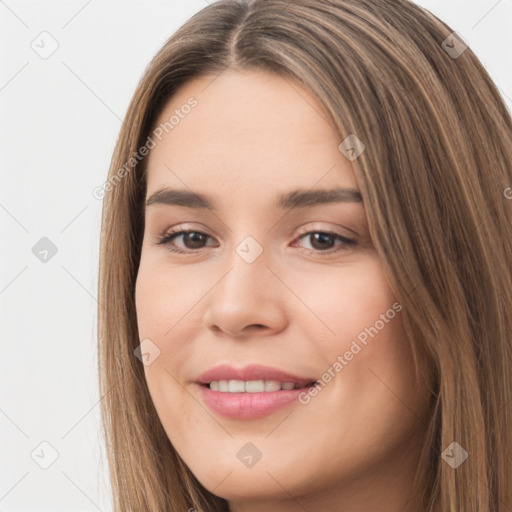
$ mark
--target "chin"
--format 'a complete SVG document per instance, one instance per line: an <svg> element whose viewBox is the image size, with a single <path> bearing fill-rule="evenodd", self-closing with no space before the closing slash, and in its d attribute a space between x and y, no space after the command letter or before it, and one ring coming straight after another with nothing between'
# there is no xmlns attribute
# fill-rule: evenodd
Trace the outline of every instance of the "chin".
<svg viewBox="0 0 512 512"><path fill-rule="evenodd" d="M256 472L255 468L246 470L238 469L231 472L227 471L222 477L217 467L208 474L197 474L196 477L207 490L216 495L229 501L277 499L283 499L286 495L284 489L296 496L296 482L291 482L282 475L277 475L271 472L266 472L263 468Z"/></svg>
<svg viewBox="0 0 512 512"><path fill-rule="evenodd" d="M239 442L233 454L223 450L223 454L210 454L190 465L186 460L187 465L194 475L205 488L212 493L227 500L278 500L288 497L287 493L297 496L312 491L317 487L321 487L326 475L322 475L320 470L316 475L310 471L300 472L295 463L284 458L280 454L276 453L277 460L264 456L251 467L246 467L236 456Z"/></svg>

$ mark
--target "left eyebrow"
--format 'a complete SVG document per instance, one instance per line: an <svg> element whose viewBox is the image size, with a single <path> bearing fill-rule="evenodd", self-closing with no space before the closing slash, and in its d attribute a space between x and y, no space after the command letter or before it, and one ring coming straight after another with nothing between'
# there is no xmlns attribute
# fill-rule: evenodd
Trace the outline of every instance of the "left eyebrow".
<svg viewBox="0 0 512 512"><path fill-rule="evenodd" d="M298 189L282 194L277 197L276 205L281 209L296 209L313 207L318 205L330 203L363 203L362 197L359 190L352 188L334 188L336 189L311 190ZM146 202L146 207L154 204L183 206L189 208L217 210L216 204L209 196L188 190L180 189L175 189L163 188L158 190L149 197Z"/></svg>
<svg viewBox="0 0 512 512"><path fill-rule="evenodd" d="M345 203L350 202L363 203L362 197L359 190L352 188L337 188L325 190L295 190L279 196L277 203L281 209L293 209L309 207L330 203Z"/></svg>

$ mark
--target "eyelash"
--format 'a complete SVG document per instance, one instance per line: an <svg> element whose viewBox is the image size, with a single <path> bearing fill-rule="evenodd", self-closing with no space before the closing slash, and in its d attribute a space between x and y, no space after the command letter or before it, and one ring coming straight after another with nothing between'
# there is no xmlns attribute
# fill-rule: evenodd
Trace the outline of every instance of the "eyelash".
<svg viewBox="0 0 512 512"><path fill-rule="evenodd" d="M179 225L177 228L173 228L157 239L157 245L163 245L172 252L183 254L191 254L199 252L203 248L195 250L192 249L188 250L179 249L170 245L171 241L175 238L182 235L192 233L200 234L205 236L211 238L208 234L193 229L187 230L180 230ZM301 239L313 234L322 234L334 237L336 239L341 240L342 244L341 248L336 249L335 247L324 251L312 249L305 249L305 252L317 254L322 256L340 252L347 250L351 246L357 245L357 242L336 233L328 231L313 230L311 231L306 231L297 238Z"/></svg>

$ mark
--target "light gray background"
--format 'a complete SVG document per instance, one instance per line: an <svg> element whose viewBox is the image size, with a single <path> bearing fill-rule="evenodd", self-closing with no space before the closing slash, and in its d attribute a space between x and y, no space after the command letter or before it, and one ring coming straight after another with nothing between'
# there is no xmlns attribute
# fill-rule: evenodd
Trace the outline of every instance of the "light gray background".
<svg viewBox="0 0 512 512"><path fill-rule="evenodd" d="M1 354L0 366L0 512L29 511L108 511L109 482L99 427L99 397L97 381L96 302L100 223L102 202L94 198L91 191L105 181L113 148L130 98L143 71L156 51L183 22L206 5L206 0L138 1L38 1L0 0L0 149L2 184L0 191L1 266L0 275ZM511 110L512 104L512 0L422 0L417 3L431 10L462 36L485 64ZM32 252L33 246L45 236L58 248L56 254L43 263ZM30 45L51 49L50 36L39 36L45 30L59 44L55 52L44 60ZM45 470L40 465L52 462L52 449L59 457Z"/></svg>

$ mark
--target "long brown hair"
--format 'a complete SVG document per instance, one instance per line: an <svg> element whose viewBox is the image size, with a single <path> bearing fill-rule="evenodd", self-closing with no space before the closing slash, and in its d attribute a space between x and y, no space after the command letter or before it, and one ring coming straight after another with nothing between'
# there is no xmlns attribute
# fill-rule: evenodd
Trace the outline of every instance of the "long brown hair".
<svg viewBox="0 0 512 512"><path fill-rule="evenodd" d="M104 198L101 240L98 321L99 370L103 426L106 441L115 512L142 511L227 511L228 503L203 488L173 448L160 423L146 385L142 362L133 354L139 343L134 295L144 227L143 206L146 190L145 159L138 157L140 148L146 144L158 114L174 92L189 80L204 74L214 76L228 69L264 69L304 84L321 102L339 131L340 142L352 133L365 144L366 150L352 163L363 198L373 241L395 294L403 307L403 321L412 344L417 372L431 371L432 411L416 481L418 503L427 512L506 512L512 503L512 122L500 94L477 57L457 39L451 28L424 9L406 0L219 0L194 15L165 44L149 64L132 98L112 159ZM440 455L455 441L469 454L467 460L455 470Z"/></svg>

